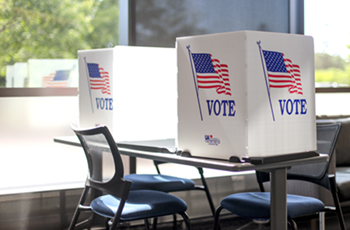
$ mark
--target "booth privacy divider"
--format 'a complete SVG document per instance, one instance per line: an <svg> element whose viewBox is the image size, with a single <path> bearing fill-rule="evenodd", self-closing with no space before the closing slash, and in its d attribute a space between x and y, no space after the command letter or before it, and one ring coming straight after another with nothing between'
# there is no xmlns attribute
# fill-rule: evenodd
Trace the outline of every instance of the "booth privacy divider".
<svg viewBox="0 0 350 230"><path fill-rule="evenodd" d="M314 57L313 38L307 36L266 32L240 31L227 33L177 38L178 92L178 148L189 152L194 156L228 159L233 156L238 158L247 157L257 157L275 156L316 150L316 142L314 67Z"/></svg>
<svg viewBox="0 0 350 230"><path fill-rule="evenodd" d="M80 127L86 128L100 125L104 125L108 126L117 141L151 140L155 139L176 138L176 124L177 114L176 100L177 96L176 83L176 50L171 48L137 47L127 46L117 46L113 48L78 51L79 67L79 114Z"/></svg>

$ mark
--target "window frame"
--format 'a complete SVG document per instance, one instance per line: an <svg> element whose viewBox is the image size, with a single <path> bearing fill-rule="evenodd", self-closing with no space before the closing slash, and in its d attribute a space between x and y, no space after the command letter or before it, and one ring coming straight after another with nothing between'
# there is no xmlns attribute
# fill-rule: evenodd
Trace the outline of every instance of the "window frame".
<svg viewBox="0 0 350 230"><path fill-rule="evenodd" d="M76 87L70 87L68 88L0 88L0 98L5 97L27 97L46 96L78 96L78 88Z"/></svg>

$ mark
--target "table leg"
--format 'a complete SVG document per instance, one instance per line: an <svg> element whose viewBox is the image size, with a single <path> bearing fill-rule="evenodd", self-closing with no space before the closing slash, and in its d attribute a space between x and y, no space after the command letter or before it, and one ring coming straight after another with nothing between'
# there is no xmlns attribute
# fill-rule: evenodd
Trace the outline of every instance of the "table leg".
<svg viewBox="0 0 350 230"><path fill-rule="evenodd" d="M131 157L130 155L129 160L129 172L130 174L135 173L136 173L136 157Z"/></svg>
<svg viewBox="0 0 350 230"><path fill-rule="evenodd" d="M271 172L271 225L271 229L274 230L281 230L285 229L287 230L287 200L286 196L287 192L287 185L286 187L287 181L287 169L285 168L279 168L277 169L273 169Z"/></svg>

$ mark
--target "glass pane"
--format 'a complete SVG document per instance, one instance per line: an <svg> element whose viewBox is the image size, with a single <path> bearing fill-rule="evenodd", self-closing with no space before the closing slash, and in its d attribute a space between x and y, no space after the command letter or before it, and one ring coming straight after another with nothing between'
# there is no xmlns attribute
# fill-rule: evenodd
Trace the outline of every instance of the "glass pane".
<svg viewBox="0 0 350 230"><path fill-rule="evenodd" d="M66 0L60 0L44 1L38 0L26 1L9 0L1 3L0 18L0 48L2 52L0 58L0 87L78 87L78 74L77 51L87 49L113 47L118 44L118 20L119 16L118 7L119 2L115 0L88 0L84 1Z"/></svg>
<svg viewBox="0 0 350 230"><path fill-rule="evenodd" d="M281 32L288 33L289 25L289 0L271 0L257 1L247 0L243 1L239 0L200 0L180 0L176 1L172 0L136 0L136 23L135 28L136 32L135 39L136 45L143 46L175 47L175 38L181 36L205 34L243 30L251 30Z"/></svg>
<svg viewBox="0 0 350 230"><path fill-rule="evenodd" d="M315 73L316 87L349 87L350 83L350 73L349 56L350 52L349 48L350 42L350 29L346 19L350 5L350 1L346 0L336 0L331 3L326 0L304 0L305 14L305 34L313 36L315 47Z"/></svg>
<svg viewBox="0 0 350 230"><path fill-rule="evenodd" d="M70 123L78 124L78 99L76 96L58 97L12 97L0 98L0 103L2 107L0 111L0 127L0 155L3 160L0 163L0 175L8 175L3 178L0 187L0 194L17 193L69 188L76 188L83 187L88 172L86 160L82 149L53 142L53 137L62 136L72 136L74 134L70 127Z"/></svg>

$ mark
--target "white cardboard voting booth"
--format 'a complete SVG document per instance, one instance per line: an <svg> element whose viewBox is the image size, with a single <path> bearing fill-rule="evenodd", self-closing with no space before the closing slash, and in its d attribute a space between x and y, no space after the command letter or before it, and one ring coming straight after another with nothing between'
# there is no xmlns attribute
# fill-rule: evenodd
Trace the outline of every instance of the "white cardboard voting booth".
<svg viewBox="0 0 350 230"><path fill-rule="evenodd" d="M79 73L79 126L84 128L93 127L99 125L107 125L113 134L114 138L118 141L133 141L172 138L176 137L177 112L176 107L177 100L176 77L176 50L173 48L164 48L121 46L108 49L102 49L78 51Z"/></svg>
<svg viewBox="0 0 350 230"><path fill-rule="evenodd" d="M194 156L228 159L232 156L240 157L275 156L316 150L315 98L314 77L314 58L313 39L307 36L264 32L243 31L199 36L177 38L178 92L178 123L177 144L179 149L188 151Z"/></svg>

